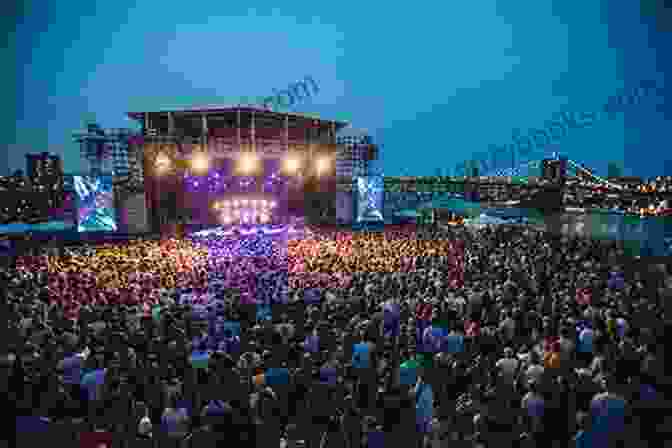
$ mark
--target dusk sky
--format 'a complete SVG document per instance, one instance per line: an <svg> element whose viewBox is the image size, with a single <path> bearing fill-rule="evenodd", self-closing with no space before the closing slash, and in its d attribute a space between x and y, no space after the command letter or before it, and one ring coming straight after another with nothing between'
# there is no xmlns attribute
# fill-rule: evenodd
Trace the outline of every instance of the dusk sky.
<svg viewBox="0 0 672 448"><path fill-rule="evenodd" d="M510 144L513 129L540 128L558 112L598 112L609 97L651 78L660 84L670 77L672 22L662 0L623 1L517 1L477 0L466 2L294 2L163 1L24 0L22 10L4 17L10 37L3 51L5 66L2 96L6 101L0 147L9 156L0 162L1 174L25 167L24 153L50 151L63 156L66 173L83 171L78 148L70 136L91 112L103 127L130 127L126 112L195 105L232 103L244 96L266 96L308 75L320 86L319 94L293 110L318 114L327 119L347 119L356 128L368 130L382 147L385 175L433 175L438 167L452 171L455 164L478 152L487 152L490 144ZM620 161L626 174L649 176L672 173L672 149L670 143L670 85L665 93L647 99L610 119L600 119L591 128L570 130L556 149L606 175L607 161Z"/></svg>

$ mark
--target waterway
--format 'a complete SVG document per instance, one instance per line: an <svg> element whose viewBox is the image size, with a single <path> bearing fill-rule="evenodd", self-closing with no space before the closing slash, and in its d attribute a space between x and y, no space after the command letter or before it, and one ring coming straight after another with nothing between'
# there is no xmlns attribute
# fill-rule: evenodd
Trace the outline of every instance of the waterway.
<svg viewBox="0 0 672 448"><path fill-rule="evenodd" d="M558 232L567 235L574 235L594 239L610 241L622 241L624 246L636 255L665 256L672 256L672 217L643 217L623 215L618 213L608 213L603 211L567 212L551 215L543 215L538 212L524 209L507 207L484 208L482 212L488 215L504 219L521 218L530 223L539 226L543 226L546 230Z"/></svg>

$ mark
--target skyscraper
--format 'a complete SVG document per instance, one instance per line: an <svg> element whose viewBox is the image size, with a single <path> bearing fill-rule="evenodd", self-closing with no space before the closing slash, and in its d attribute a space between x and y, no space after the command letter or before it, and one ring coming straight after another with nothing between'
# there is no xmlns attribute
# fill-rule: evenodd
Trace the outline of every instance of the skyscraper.
<svg viewBox="0 0 672 448"><path fill-rule="evenodd" d="M26 154L26 173L33 191L46 194L48 198L49 207L59 207L62 201L63 185L63 169L62 162L59 156L45 152L38 154Z"/></svg>
<svg viewBox="0 0 672 448"><path fill-rule="evenodd" d="M26 154L26 174L32 186L39 191L51 191L55 188L62 188L63 176L63 168L61 158L57 155L50 154L47 152L43 152L39 154Z"/></svg>

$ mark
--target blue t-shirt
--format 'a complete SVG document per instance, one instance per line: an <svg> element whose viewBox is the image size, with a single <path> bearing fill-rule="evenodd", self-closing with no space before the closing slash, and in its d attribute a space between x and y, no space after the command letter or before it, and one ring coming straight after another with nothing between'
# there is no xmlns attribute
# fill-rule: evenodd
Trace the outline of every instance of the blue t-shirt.
<svg viewBox="0 0 672 448"><path fill-rule="evenodd" d="M46 417L32 416L16 416L16 433L46 433L49 429L49 421Z"/></svg>
<svg viewBox="0 0 672 448"><path fill-rule="evenodd" d="M266 370L265 375L266 384L269 386L280 385L285 385L289 383L289 374L288 369L284 368L270 368Z"/></svg>
<svg viewBox="0 0 672 448"><path fill-rule="evenodd" d="M400 321L400 308L398 304L391 303L387 303L384 307L384 332L386 336L396 337L399 333Z"/></svg>
<svg viewBox="0 0 672 448"><path fill-rule="evenodd" d="M224 338L218 343L217 348L222 351L231 354L240 352L240 337L234 337L232 338Z"/></svg>
<svg viewBox="0 0 672 448"><path fill-rule="evenodd" d="M337 369L328 367L324 367L319 369L320 382L324 384L329 384L333 385L336 384L337 376Z"/></svg>
<svg viewBox="0 0 672 448"><path fill-rule="evenodd" d="M221 416L225 415L230 412L230 408L227 404L220 400L211 400L206 407L206 416L215 417Z"/></svg>
<svg viewBox="0 0 672 448"><path fill-rule="evenodd" d="M310 335L305 338L304 345L304 350L307 352L314 353L319 352L319 336L315 335Z"/></svg>
<svg viewBox="0 0 672 448"><path fill-rule="evenodd" d="M353 353L352 366L355 368L369 368L369 356L370 358L369 348L368 344L362 343L353 345Z"/></svg>
<svg viewBox="0 0 672 448"><path fill-rule="evenodd" d="M370 431L367 436L368 441L367 444L367 448L384 448L384 432L376 431Z"/></svg>
<svg viewBox="0 0 672 448"><path fill-rule="evenodd" d="M592 400L591 405L592 429L596 432L602 433L621 432L625 429L625 400L612 396L602 395Z"/></svg>
<svg viewBox="0 0 672 448"><path fill-rule="evenodd" d="M640 387L640 397L642 401L654 401L658 398L657 391L651 385L645 384L641 384Z"/></svg>
<svg viewBox="0 0 672 448"><path fill-rule="evenodd" d="M188 411L184 408L178 408L175 413L170 414L162 416L161 421L163 429L168 433L180 431L180 422L184 420L188 415Z"/></svg>
<svg viewBox="0 0 672 448"><path fill-rule="evenodd" d="M584 330L579 334L577 347L577 351L581 353L592 353L593 349L593 335L592 330Z"/></svg>
<svg viewBox="0 0 672 448"><path fill-rule="evenodd" d="M312 289L307 289L304 293L304 300L305 304L319 304L321 301L321 291L317 288L310 288Z"/></svg>
<svg viewBox="0 0 672 448"><path fill-rule="evenodd" d="M451 353L459 353L463 352L464 348L464 336L459 334L449 334L446 338L446 352Z"/></svg>
<svg viewBox="0 0 672 448"><path fill-rule="evenodd" d="M592 433L588 431L580 431L576 436L574 440L575 442L575 448L595 448L593 441Z"/></svg>
<svg viewBox="0 0 672 448"><path fill-rule="evenodd" d="M424 382L420 384L417 397L416 398L416 414L418 418L426 419L433 417L433 391L431 385Z"/></svg>
<svg viewBox="0 0 672 448"><path fill-rule="evenodd" d="M208 365L210 356L207 351L193 351L189 359L190 363L193 368L206 368Z"/></svg>
<svg viewBox="0 0 672 448"><path fill-rule="evenodd" d="M87 390L88 396L88 400L91 401L101 398L98 395L98 390L99 386L103 385L105 381L106 369L98 369L90 372L84 375L82 379L82 386Z"/></svg>
<svg viewBox="0 0 672 448"><path fill-rule="evenodd" d="M67 357L61 362L64 370L63 381L66 384L80 384L82 379L82 371L83 357L74 355L76 356Z"/></svg>
<svg viewBox="0 0 672 448"><path fill-rule="evenodd" d="M414 385L417 381L417 369L414 367L407 367L401 366L399 370L400 379L400 383L406 385Z"/></svg>

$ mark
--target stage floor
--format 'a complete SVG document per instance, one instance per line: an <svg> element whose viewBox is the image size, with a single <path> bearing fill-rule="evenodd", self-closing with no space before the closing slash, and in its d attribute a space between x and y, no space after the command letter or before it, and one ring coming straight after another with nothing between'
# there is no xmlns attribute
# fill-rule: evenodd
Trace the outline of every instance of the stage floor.
<svg viewBox="0 0 672 448"><path fill-rule="evenodd" d="M302 220L297 220L290 224L266 225L261 224L257 225L239 225L219 226L211 228L188 233L189 238L206 238L211 236L232 237L238 237L242 238L256 236L281 237L286 237L292 239L297 239L311 236L312 232L305 225Z"/></svg>

